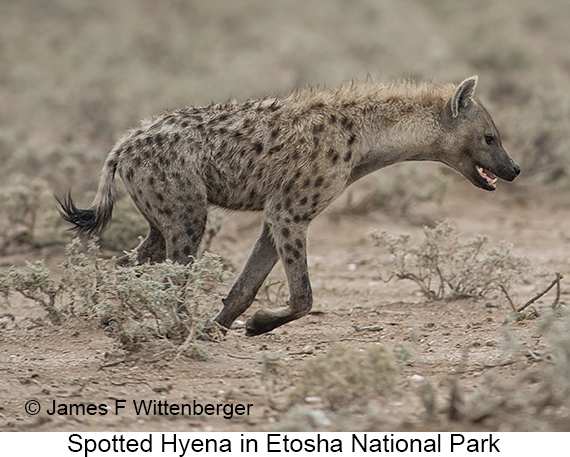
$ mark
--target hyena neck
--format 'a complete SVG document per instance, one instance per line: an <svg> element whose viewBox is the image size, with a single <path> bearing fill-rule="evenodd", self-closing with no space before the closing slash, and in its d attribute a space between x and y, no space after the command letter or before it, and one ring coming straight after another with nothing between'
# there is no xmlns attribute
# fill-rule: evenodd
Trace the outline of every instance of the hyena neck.
<svg viewBox="0 0 570 457"><path fill-rule="evenodd" d="M368 106L364 108L363 122L361 127L356 158L349 180L349 184L372 172L396 163L407 161L437 161L440 154L439 145L442 133L442 119L448 90L433 86L431 91L426 92L426 88L417 88L418 94L410 89L406 92L406 96L391 96L380 92L377 98L370 100Z"/></svg>

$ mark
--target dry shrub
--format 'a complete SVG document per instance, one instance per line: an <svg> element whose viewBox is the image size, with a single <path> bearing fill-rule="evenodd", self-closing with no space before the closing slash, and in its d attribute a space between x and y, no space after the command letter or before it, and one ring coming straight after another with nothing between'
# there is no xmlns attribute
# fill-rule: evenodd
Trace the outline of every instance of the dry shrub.
<svg viewBox="0 0 570 457"><path fill-rule="evenodd" d="M350 405L363 406L372 398L382 397L395 392L398 371L397 357L393 352L380 345L373 345L362 351L337 343L327 354L309 360L303 367L302 372L291 395L291 403L302 403L305 398L313 396L319 397L326 407L332 410L337 410Z"/></svg>
<svg viewBox="0 0 570 457"><path fill-rule="evenodd" d="M543 335L548 344L549 352L544 356L545 360L549 362L546 368L540 370L542 375L542 381L537 393L542 400L538 405L541 408L549 405L553 406L564 405L570 408L570 314L566 308L559 311L553 311L545 313L544 317L539 323L539 327L538 331Z"/></svg>
<svg viewBox="0 0 570 457"><path fill-rule="evenodd" d="M520 431L566 431L570 425L570 420L567 413L570 403L570 315L567 311L559 312L551 311L544 314L538 323L535 334L543 338L546 344L539 350L529 350L514 339L511 330L506 331L507 341L505 351L513 363L518 363L519 369L515 378L503 376L497 369L486 374L474 394L466 396L464 403L460 408L461 418L472 422L483 423L495 427L506 424L512 429Z"/></svg>
<svg viewBox="0 0 570 457"><path fill-rule="evenodd" d="M513 255L511 244L500 242L497 246L490 245L488 238L481 234L462 242L454 226L448 222L442 222L434 228L424 227L424 240L418 244L410 246L410 236L406 234L391 237L386 231L379 232L375 231L370 234L375 245L386 248L393 258L393 264L389 271L391 278L412 280L419 286L422 293L430 300L453 300L461 298L484 298L489 292L500 289L502 284L506 291L515 283L521 280L523 275L529 271L529 259Z"/></svg>
<svg viewBox="0 0 570 457"><path fill-rule="evenodd" d="M8 301L12 292L17 292L30 299L47 311L52 323L57 324L71 316L97 316L109 334L117 338L123 349L130 352L138 350L142 343L159 339L171 342L179 351L193 357L206 358L206 353L200 339L208 337L211 332L209 317L212 313L212 308L219 303L218 287L221 283L223 270L219 258L213 254L205 253L191 265L181 265L168 261L152 265L148 264L116 267L113 260L101 260L98 246L93 241L89 245L87 253L81 252L80 242L76 240L66 247L67 260L63 266L62 280L58 283L52 279L53 273L41 262L27 265L23 271L14 267L0 274L0 292Z"/></svg>
<svg viewBox="0 0 570 457"><path fill-rule="evenodd" d="M54 198L48 183L40 178L31 179L18 175L0 188L0 255L10 254L26 248L43 246L62 243L67 238L61 228L61 219L55 209Z"/></svg>
<svg viewBox="0 0 570 457"><path fill-rule="evenodd" d="M218 257L207 252L190 265L182 265L168 261L152 265L146 264L115 268L108 262L99 259L97 247L91 243L88 255L78 252L74 246L70 245L67 262L62 279L74 300L80 299L85 307L91 307L100 319L107 331L118 338L123 348L129 351L137 350L141 343L158 339L167 339L180 346L181 350L190 355L205 358L197 340L207 337L211 308L219 303L217 288L222 280L222 267Z"/></svg>
<svg viewBox="0 0 570 457"><path fill-rule="evenodd" d="M6 303L10 304L10 298L13 292L18 292L26 298L32 300L39 306L46 311L51 322L55 325L60 324L65 317L61 304L61 297L63 290L63 285L55 283L52 278L52 272L48 269L43 261L38 261L34 264L26 262L26 268L22 270L12 267L7 271L0 273L0 294L3 296Z"/></svg>

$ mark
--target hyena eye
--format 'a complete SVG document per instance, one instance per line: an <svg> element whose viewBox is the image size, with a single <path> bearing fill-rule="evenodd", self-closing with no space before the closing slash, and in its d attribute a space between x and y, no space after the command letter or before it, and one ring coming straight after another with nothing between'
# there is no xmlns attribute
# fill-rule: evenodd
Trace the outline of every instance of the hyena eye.
<svg viewBox="0 0 570 457"><path fill-rule="evenodd" d="M495 140L495 137L492 135L485 135L484 137L487 145L491 145L494 144Z"/></svg>

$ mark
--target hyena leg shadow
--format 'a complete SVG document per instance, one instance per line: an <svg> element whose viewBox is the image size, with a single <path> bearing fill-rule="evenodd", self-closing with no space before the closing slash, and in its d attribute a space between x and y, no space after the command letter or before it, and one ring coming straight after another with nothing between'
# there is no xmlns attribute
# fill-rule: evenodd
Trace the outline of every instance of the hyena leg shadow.
<svg viewBox="0 0 570 457"><path fill-rule="evenodd" d="M205 230L207 219L207 205L205 189L201 182L196 179L190 179L183 185L178 186L173 179L158 180L153 176L149 176L149 182L153 184L141 190L127 188L130 194L139 210L150 226L149 234L137 249L137 262L142 263L148 262L155 263L169 259L182 264L190 264L196 256Z"/></svg>

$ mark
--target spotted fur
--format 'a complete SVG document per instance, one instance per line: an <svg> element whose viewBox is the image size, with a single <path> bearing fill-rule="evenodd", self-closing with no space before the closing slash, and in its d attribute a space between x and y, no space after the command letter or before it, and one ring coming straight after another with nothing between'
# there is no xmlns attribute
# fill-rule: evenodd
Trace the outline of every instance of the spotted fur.
<svg viewBox="0 0 570 457"><path fill-rule="evenodd" d="M279 259L283 262L289 285L290 299L286 307L271 310L261 309L246 323L247 334L254 335L266 332L308 313L312 305L312 294L307 265L306 236L308 224L353 182L370 172L397 162L412 160L431 160L443 162L456 169L478 186L492 191L490 181L477 170L485 170L507 180L513 180L520 170L502 148L499 134L490 116L472 96L478 78L472 77L457 86L402 81L383 84L370 80L346 84L334 91L311 88L296 91L286 96L179 109L148 120L125 134L111 151L104 165L96 198L88 210L77 209L70 196L60 202L62 216L73 224L79 235L99 235L110 219L116 193L113 177L118 172L135 204L150 226L149 235L136 250L139 262L158 262L169 259L186 264L196 255L205 230L208 204L232 210L262 211L265 217L262 232L242 272L224 302L224 307L215 320L227 329L251 304L264 280Z"/></svg>

